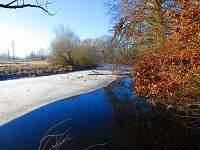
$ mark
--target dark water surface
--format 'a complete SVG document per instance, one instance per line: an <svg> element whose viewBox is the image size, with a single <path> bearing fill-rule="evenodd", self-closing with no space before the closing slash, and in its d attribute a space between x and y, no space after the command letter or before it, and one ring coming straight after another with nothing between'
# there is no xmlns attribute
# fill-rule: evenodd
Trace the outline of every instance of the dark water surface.
<svg viewBox="0 0 200 150"><path fill-rule="evenodd" d="M76 150L83 149L89 146L97 144L104 144L104 146L97 146L90 149L108 149L112 150L121 149L132 149L135 147L130 144L126 138L126 134L123 133L121 127L117 124L116 117L116 110L121 110L115 105L114 107L112 100L113 96L115 99L122 100L126 97L135 104L137 100L133 97L131 88L132 86L132 79L129 77L124 77L114 82L106 88L103 88L90 93L88 93L58 101L40 108L29 113L1 127L0 128L0 150L36 150L39 148L39 144L41 140L44 136L48 129L66 119L70 119L55 127L50 134L55 134L64 133L66 130L71 129L67 132L72 139L71 139L60 147L61 150ZM56 142L50 139L50 146Z"/></svg>

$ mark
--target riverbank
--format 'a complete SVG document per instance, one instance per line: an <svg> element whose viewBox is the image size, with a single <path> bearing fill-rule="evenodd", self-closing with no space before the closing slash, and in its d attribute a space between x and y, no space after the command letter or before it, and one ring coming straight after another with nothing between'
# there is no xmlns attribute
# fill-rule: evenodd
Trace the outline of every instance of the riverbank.
<svg viewBox="0 0 200 150"><path fill-rule="evenodd" d="M84 93L93 91L106 86L116 79L117 77L116 75L112 75L112 71L107 71L99 70L98 75L94 75L98 72L95 70L90 70L84 71L73 72L65 74L60 74L56 75L39 77L33 78L25 78L16 80L2 81L0 83L0 96L1 94L0 103L0 126L31 111L40 107L56 101L62 99L76 95L82 94Z"/></svg>
<svg viewBox="0 0 200 150"><path fill-rule="evenodd" d="M77 70L82 70L86 68L77 68L70 66L64 66L66 67L58 66L51 66L48 62L44 61L32 61L30 62L19 62L1 63L0 66L0 81L4 80L15 79L24 78L45 76L58 74L65 73L66 73Z"/></svg>

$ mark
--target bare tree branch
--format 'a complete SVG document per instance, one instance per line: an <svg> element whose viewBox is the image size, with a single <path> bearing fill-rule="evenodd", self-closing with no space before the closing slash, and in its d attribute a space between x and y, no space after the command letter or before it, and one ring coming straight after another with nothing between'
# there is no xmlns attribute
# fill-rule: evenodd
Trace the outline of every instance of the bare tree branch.
<svg viewBox="0 0 200 150"><path fill-rule="evenodd" d="M10 5L18 1L19 0L15 0L11 2L5 5Z"/></svg>
<svg viewBox="0 0 200 150"><path fill-rule="evenodd" d="M54 13L50 13L48 9L48 6L54 3L54 1L48 2L50 1L46 0L45 2L42 1L38 2L38 0L35 0L35 3L29 3L23 2L26 0L23 0L22 4L21 2L20 4L19 0L14 0L6 4L0 3L0 8L11 9L18 9L30 7L31 8L38 8L42 10L49 15L53 16L54 15L58 12Z"/></svg>

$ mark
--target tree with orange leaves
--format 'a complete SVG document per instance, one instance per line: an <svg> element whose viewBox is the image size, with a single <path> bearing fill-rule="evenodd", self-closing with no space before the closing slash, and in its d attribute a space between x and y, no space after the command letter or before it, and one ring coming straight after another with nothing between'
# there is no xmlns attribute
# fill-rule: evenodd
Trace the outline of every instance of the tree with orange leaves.
<svg viewBox="0 0 200 150"><path fill-rule="evenodd" d="M177 23L173 27L174 31L172 35L167 39L163 46L164 52L162 48L155 48L149 49L144 52L141 60L135 67L133 73L133 77L135 80L135 89L138 94L150 98L152 103L160 103L165 104L171 107L176 107L187 110L192 104L199 108L200 104L200 37L199 39L200 32L200 4L196 1L189 1L179 0L179 10L174 11L170 11L168 14L171 19ZM200 118L200 114L196 115Z"/></svg>
<svg viewBox="0 0 200 150"><path fill-rule="evenodd" d="M131 41L133 45L137 45L140 52L140 58L134 66L132 77L134 81L134 92L138 97L147 98L149 102L148 113L144 113L142 110L134 108L129 108L132 110L124 111L118 119L123 126L134 138L131 142L139 141L140 149L199 149L200 147L199 141L200 133L200 19L200 3L196 0L181 0L173 1L164 15L168 25L170 25L169 28L157 28L162 26L159 18L154 18L151 16L156 16L156 4L161 7L169 1L165 0L149 0L141 1L133 0L132 2L136 2L141 4L140 9L145 8L143 5L147 4L152 9L148 10L153 14L146 14L147 18L143 17L138 21L149 19L155 21L153 25L149 24L143 28L141 28L143 34L136 34L139 28L135 28L134 23L126 27L127 21L134 19L129 15L124 21L123 19L119 20L115 26L115 38L117 42L119 39ZM132 11L136 17L136 11L134 7L127 9ZM144 42L145 40L151 37L149 45ZM128 127L124 127L127 123L131 123ZM161 13L165 12L164 6ZM122 44L120 40L117 44ZM121 15L122 18L127 15ZM133 18L137 21L137 17ZM164 29L170 29L165 31Z"/></svg>

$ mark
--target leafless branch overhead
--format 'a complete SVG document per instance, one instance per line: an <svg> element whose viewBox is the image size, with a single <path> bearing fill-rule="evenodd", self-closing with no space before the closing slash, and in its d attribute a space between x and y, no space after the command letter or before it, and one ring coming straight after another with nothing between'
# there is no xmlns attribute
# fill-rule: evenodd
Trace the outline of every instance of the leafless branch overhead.
<svg viewBox="0 0 200 150"><path fill-rule="evenodd" d="M53 16L54 15L57 13L50 13L48 9L48 6L52 4L55 1L51 1L45 0L46 1L35 0L35 2L29 3L31 2L26 2L26 0L14 0L12 1L8 2L10 3L0 3L0 8L13 9L17 9L30 7L33 8L37 8L41 9L49 15Z"/></svg>

